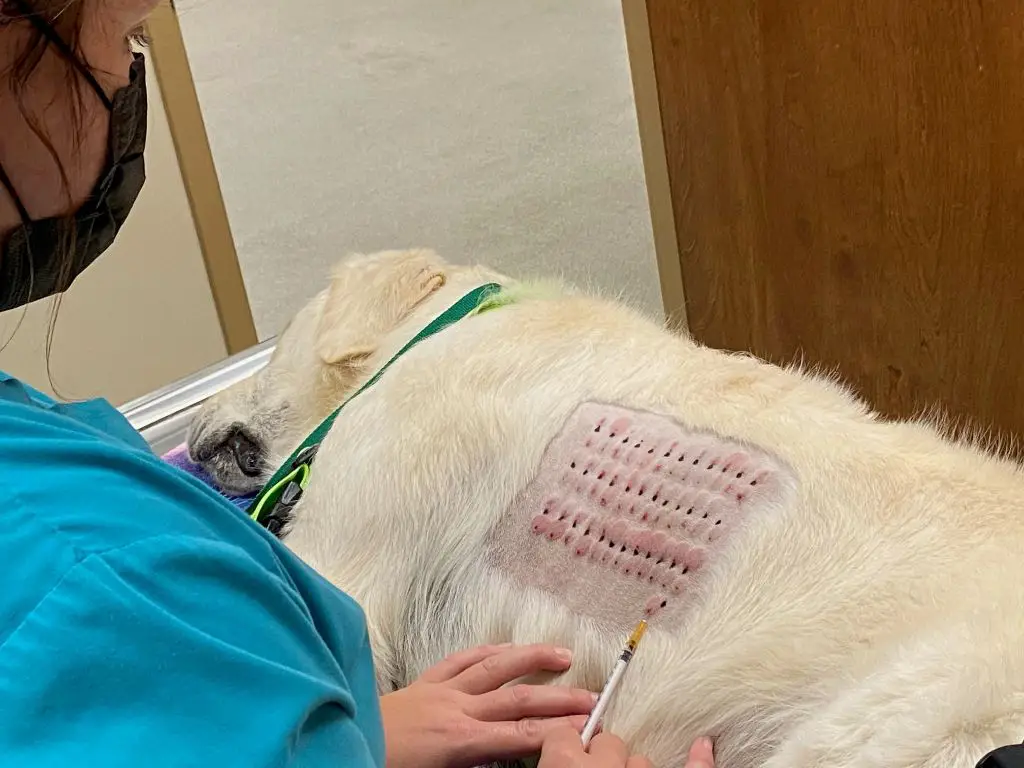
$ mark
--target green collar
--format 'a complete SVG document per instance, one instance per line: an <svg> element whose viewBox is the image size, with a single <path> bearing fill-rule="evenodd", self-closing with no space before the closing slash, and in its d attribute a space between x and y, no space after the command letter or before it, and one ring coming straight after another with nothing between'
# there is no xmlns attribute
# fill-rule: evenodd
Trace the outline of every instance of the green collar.
<svg viewBox="0 0 1024 768"><path fill-rule="evenodd" d="M375 384L392 364L420 342L438 333L465 317L502 306L507 302L501 301L502 287L495 283L489 283L470 291L427 325L408 342L367 381L311 432L264 486L247 510L252 519L277 534L290 515L291 509L299 499L307 485L311 474L311 466L320 445L343 408L355 398Z"/></svg>

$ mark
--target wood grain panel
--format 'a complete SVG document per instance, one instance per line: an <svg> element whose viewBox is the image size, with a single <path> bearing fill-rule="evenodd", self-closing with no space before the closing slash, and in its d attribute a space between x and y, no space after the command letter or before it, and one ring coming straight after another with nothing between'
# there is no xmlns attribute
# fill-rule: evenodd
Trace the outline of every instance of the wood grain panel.
<svg viewBox="0 0 1024 768"><path fill-rule="evenodd" d="M647 0L651 38L690 332L712 346L750 351L779 363L798 359L836 369L881 411L909 416L935 404L957 417L1024 435L1024 25L1024 11L1017 0L857 0Z"/></svg>

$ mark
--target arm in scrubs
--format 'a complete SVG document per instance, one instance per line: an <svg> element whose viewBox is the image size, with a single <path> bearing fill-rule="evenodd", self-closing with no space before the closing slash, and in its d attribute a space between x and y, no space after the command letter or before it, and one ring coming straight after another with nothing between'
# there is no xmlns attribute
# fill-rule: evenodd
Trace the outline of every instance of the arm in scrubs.
<svg viewBox="0 0 1024 768"><path fill-rule="evenodd" d="M358 606L299 561L272 536L202 484L160 462L114 408L100 401L60 406L7 376L0 379L0 463L6 524L0 547L8 585L0 600L0 723L0 752L4 764L42 767L81 764L85 744L88 764L110 766L240 765L384 765L383 739L365 624Z"/></svg>

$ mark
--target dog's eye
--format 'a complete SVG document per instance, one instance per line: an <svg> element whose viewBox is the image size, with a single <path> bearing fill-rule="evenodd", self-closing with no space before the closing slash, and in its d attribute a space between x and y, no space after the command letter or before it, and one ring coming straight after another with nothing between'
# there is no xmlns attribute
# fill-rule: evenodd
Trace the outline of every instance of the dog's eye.
<svg viewBox="0 0 1024 768"><path fill-rule="evenodd" d="M259 445L248 437L243 431L237 430L228 441L228 446L239 468L243 474L252 477L259 474L263 463L263 453Z"/></svg>

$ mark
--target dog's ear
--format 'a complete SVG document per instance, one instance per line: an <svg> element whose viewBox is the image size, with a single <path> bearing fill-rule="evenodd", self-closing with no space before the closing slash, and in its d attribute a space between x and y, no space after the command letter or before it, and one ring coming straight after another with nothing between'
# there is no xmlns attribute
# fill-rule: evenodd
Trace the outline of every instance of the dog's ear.
<svg viewBox="0 0 1024 768"><path fill-rule="evenodd" d="M316 332L316 351L324 363L331 365L351 365L363 360L375 351L382 337L395 328L416 307L444 285L446 278L445 262L431 250L409 250L405 251L389 251L347 259L335 268Z"/></svg>

